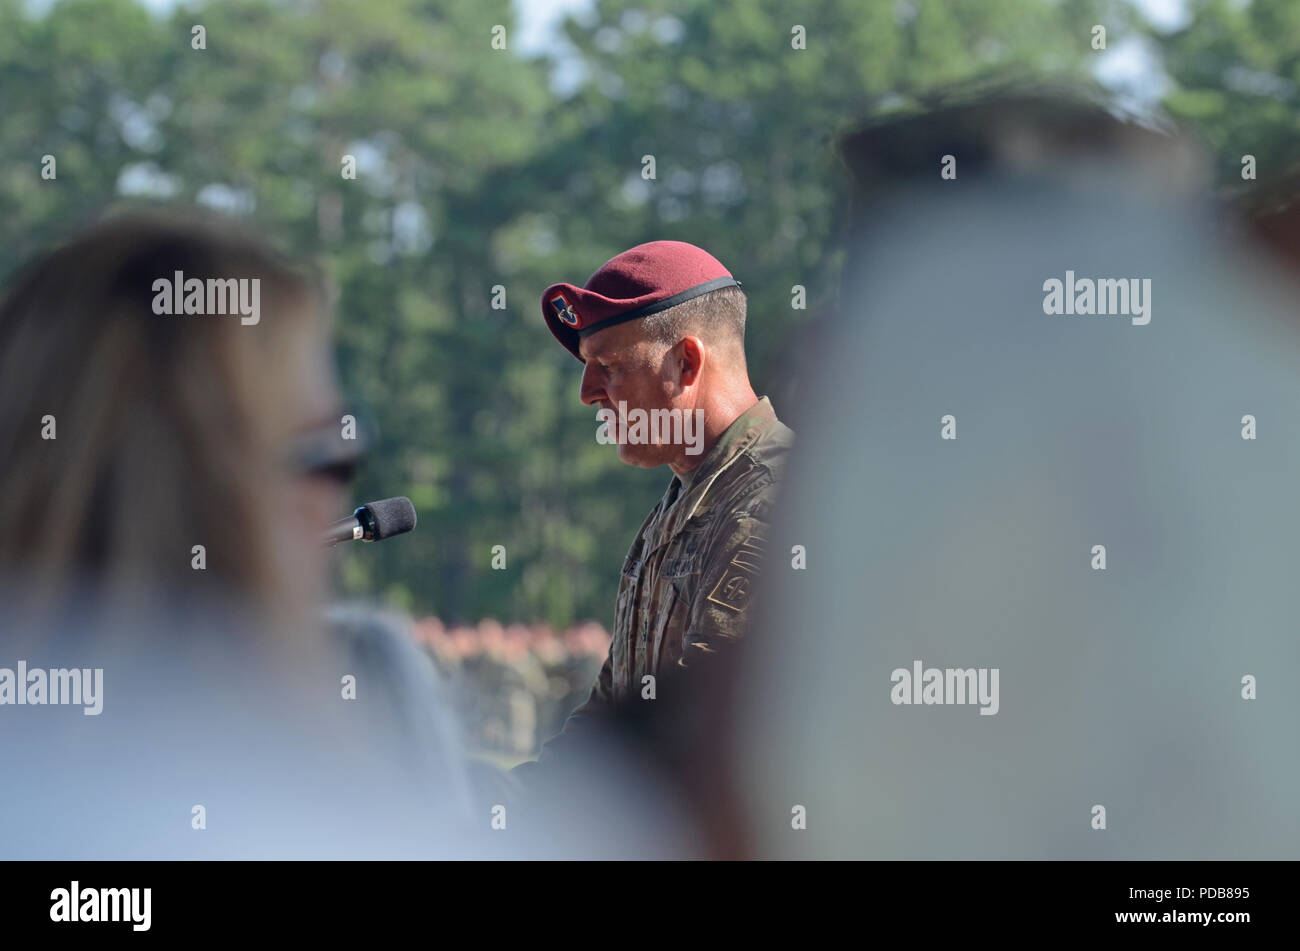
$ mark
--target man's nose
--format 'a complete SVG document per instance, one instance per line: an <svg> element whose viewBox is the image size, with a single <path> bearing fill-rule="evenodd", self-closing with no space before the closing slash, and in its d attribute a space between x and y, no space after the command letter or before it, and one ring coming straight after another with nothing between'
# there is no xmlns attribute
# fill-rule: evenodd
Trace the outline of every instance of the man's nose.
<svg viewBox="0 0 1300 951"><path fill-rule="evenodd" d="M580 389L580 401L586 405L599 405L606 397L599 371L595 369L592 363L588 362L584 369Z"/></svg>

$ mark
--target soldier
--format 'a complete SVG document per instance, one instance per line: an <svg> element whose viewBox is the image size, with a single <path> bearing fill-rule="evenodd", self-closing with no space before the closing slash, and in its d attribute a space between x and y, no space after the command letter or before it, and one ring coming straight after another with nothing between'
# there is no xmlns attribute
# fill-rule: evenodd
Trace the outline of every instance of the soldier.
<svg viewBox="0 0 1300 951"><path fill-rule="evenodd" d="M745 296L738 281L712 256L698 247L675 241L654 241L625 251L605 263L582 287L559 282L546 290L540 302L551 333L585 366L579 395L584 404L601 407L624 463L649 468L667 464L674 474L664 494L638 531L622 568L610 651L586 702L571 714L560 733L544 746L540 762L547 763L617 704L658 698L663 674L694 667L741 636L748 624L773 503L794 433L778 420L768 398L757 397L749 381L744 352ZM639 419L670 419L681 429L637 428Z"/></svg>

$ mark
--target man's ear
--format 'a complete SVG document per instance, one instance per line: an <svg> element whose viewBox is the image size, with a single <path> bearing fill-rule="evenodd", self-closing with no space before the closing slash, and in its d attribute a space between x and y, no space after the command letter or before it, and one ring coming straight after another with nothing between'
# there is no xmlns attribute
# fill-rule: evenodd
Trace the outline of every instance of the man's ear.
<svg viewBox="0 0 1300 951"><path fill-rule="evenodd" d="M700 338L693 336L688 336L679 341L677 357L679 376L679 381L682 386L688 386L698 381L706 356L706 350Z"/></svg>

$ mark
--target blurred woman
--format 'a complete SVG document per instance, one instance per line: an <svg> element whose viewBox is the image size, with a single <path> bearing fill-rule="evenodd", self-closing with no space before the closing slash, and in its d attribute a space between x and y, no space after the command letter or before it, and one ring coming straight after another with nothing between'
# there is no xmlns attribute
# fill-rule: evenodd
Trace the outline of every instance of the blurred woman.
<svg viewBox="0 0 1300 951"><path fill-rule="evenodd" d="M0 456L6 460L0 510L6 524L25 527L0 537L0 576L21 580L24 606L46 608L78 584L112 601L135 598L145 589L237 598L268 617L300 622L320 591L323 555L316 540L323 525L337 516L345 497L328 469L295 468L294 442L327 426L343 459L348 445L338 435L339 399L329 360L327 329L317 287L307 276L277 254L215 222L131 215L111 220L30 264L11 282L0 310ZM262 315L255 325L234 315L155 314L156 281L256 281ZM194 545L203 545L206 568L192 568Z"/></svg>
<svg viewBox="0 0 1300 951"><path fill-rule="evenodd" d="M356 637L335 637L317 616L327 586L321 531L345 509L344 484L356 461L355 440L345 438L319 282L250 236L216 221L134 214L109 219L27 265L9 281L0 304L0 513L0 582L8 606L0 625L0 756L6 776L7 805L0 817L0 853L9 858L374 857L471 855L463 767L421 657L410 645L357 649ZM412 720L440 726L410 733Z"/></svg>

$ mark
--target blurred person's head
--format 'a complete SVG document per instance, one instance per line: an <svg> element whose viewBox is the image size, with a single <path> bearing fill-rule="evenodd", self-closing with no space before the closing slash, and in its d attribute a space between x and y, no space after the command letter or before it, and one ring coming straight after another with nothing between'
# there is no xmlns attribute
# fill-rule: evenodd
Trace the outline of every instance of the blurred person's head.
<svg viewBox="0 0 1300 951"><path fill-rule="evenodd" d="M18 528L0 538L0 578L26 593L37 608L80 588L104 598L127 600L158 590L233 600L256 610L291 617L317 597L324 573L319 535L343 503L336 465L346 467L323 301L309 277L256 239L222 222L150 214L131 214L109 219L29 263L7 281L0 304L0 456L7 460L0 481L0 520ZM244 281L244 313L236 307L238 283ZM188 298L190 309L217 309L226 313L183 313Z"/></svg>
<svg viewBox="0 0 1300 951"><path fill-rule="evenodd" d="M45 858L407 856L474 852L468 793L456 733L434 672L400 621L362 607L319 612L326 574L322 532L338 514L357 442L343 436L322 291L314 279L248 234L214 220L135 214L110 219L26 265L5 284L0 309L0 515L19 530L0 540L0 583L8 599L0 639L12 652L0 664L80 678L72 694L27 694L19 729L4 732L0 753L14 767L0 837L6 855ZM211 811L214 827L191 826L186 814ZM87 699L94 693L93 716L68 706Z"/></svg>
<svg viewBox="0 0 1300 951"><path fill-rule="evenodd" d="M1300 441L1288 417L1300 400L1299 334L1283 286L1212 200L1197 148L1075 100L1021 95L880 121L846 140L856 211L837 318L804 335L816 349L805 403L792 414L802 438L768 550L808 552L803 571L777 563L764 577L763 605L735 705L742 798L756 854L829 858L1293 858L1300 850L1288 804L1300 793L1300 763L1290 731L1300 712L1292 675L1300 656L1291 628ZM1098 304L1100 281L1144 287L1145 319ZM1052 305L1052 286L1079 286L1066 313ZM1278 685L1267 701L1253 699L1253 678ZM948 155L956 176L941 176Z"/></svg>
<svg viewBox="0 0 1300 951"><path fill-rule="evenodd" d="M555 336L585 364L578 395L584 404L606 410L621 461L646 469L668 464L678 475L693 469L727 426L757 399L749 382L744 349L746 298L738 284L716 259L701 249L682 242L660 241L637 246L609 260L580 288L566 284L554 285L543 294L543 311ZM646 426L644 437L637 434L635 410L645 420L668 420L678 428Z"/></svg>
<svg viewBox="0 0 1300 951"><path fill-rule="evenodd" d="M1105 187L1108 180L1140 178L1150 190L1186 197L1189 191L1209 186L1209 164L1200 145L1153 116L1139 119L1118 109L1103 90L1094 87L1012 83L997 93L954 88L936 97L934 108L883 114L848 129L837 141L838 152L851 178L851 206L855 213L855 238L872 225L870 216L876 205L892 206L901 190L938 197L960 188L962 181L1058 182Z"/></svg>

